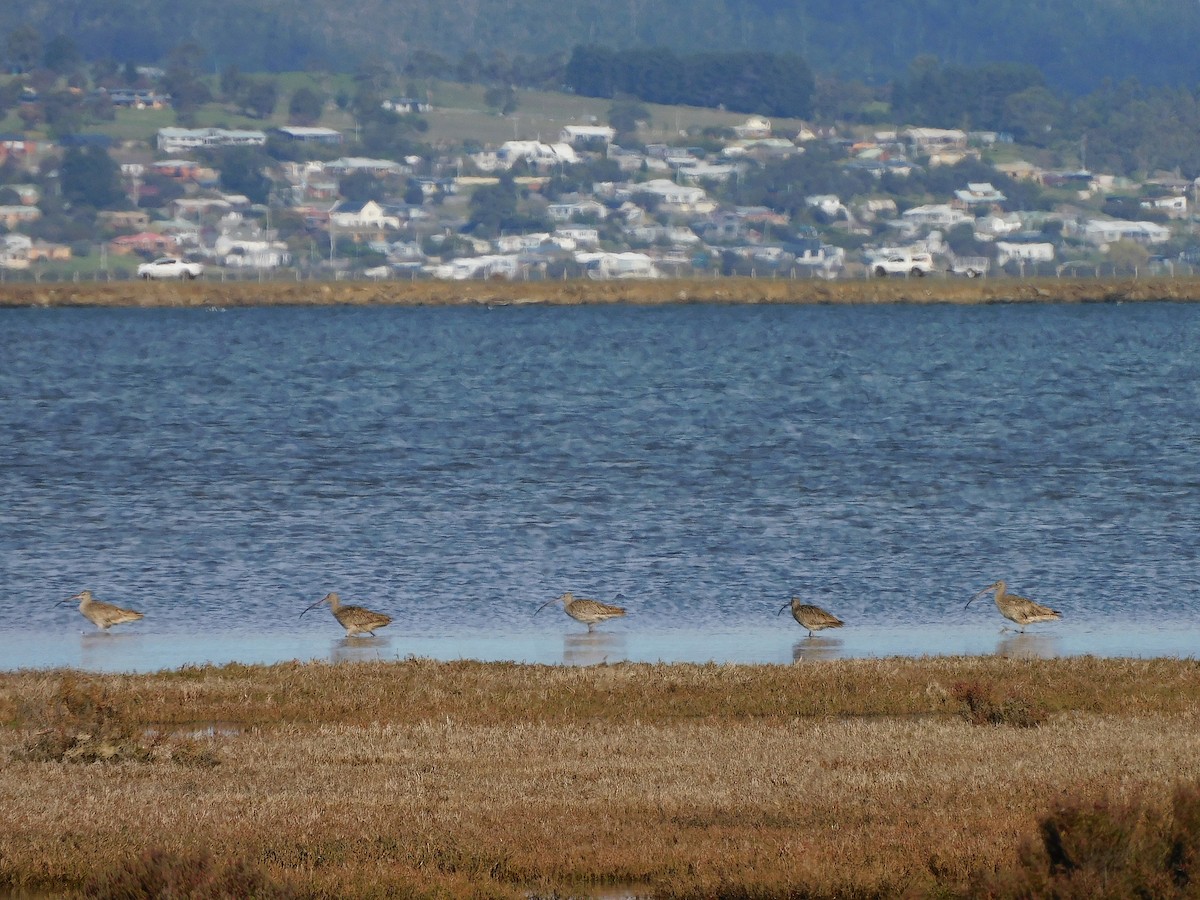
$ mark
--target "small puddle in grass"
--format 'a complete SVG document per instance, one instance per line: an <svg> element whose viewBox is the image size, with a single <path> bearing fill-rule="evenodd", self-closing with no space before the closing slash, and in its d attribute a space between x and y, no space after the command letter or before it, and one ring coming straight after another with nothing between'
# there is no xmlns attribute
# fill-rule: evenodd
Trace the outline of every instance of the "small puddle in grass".
<svg viewBox="0 0 1200 900"><path fill-rule="evenodd" d="M531 891L526 895L529 900L646 900L654 895L650 885L643 883L625 883L586 887L537 890Z"/></svg>
<svg viewBox="0 0 1200 900"><path fill-rule="evenodd" d="M195 739L208 739L240 736L247 730L241 723L225 721L207 721L165 726L153 726L145 730L148 735L165 735L172 738Z"/></svg>

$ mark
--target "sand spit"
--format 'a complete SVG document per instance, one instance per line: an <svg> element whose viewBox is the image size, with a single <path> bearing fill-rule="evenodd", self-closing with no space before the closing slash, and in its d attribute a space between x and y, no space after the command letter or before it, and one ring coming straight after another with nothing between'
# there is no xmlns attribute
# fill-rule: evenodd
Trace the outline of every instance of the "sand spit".
<svg viewBox="0 0 1200 900"><path fill-rule="evenodd" d="M360 306L467 306L621 304L654 305L677 303L783 304L878 304L882 303L965 304L1020 302L1062 303L1200 300L1200 277L1191 278L987 280L901 279L834 282L737 278L599 282L584 280L553 282L296 282L292 281L167 283L121 282L0 285L0 307L135 307Z"/></svg>

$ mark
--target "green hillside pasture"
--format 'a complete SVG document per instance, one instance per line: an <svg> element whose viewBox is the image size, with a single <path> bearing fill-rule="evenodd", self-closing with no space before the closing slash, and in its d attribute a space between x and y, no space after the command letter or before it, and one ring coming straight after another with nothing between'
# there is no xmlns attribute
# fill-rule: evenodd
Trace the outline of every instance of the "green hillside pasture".
<svg viewBox="0 0 1200 900"><path fill-rule="evenodd" d="M556 140L560 130L567 125L606 124L612 101L607 99L582 97L566 93L522 90L517 93L518 109L507 117L489 111L483 99L485 90L484 86L436 82L430 86L434 108L426 117L430 126L425 138L435 144L474 141L484 144L499 144L509 140ZM638 136L644 142L673 142L689 130L710 127L731 127L745 122L748 114L693 107L642 104L650 115L650 123ZM790 120L772 120L777 134L791 134L799 129L800 121Z"/></svg>

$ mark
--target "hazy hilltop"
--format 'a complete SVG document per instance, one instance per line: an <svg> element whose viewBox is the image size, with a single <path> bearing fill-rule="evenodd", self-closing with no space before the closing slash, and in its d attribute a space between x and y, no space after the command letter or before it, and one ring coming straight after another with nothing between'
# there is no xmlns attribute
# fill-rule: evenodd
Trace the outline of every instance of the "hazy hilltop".
<svg viewBox="0 0 1200 900"><path fill-rule="evenodd" d="M536 56L569 51L577 44L599 44L619 48L660 46L680 50L761 50L802 55L818 73L872 81L888 80L903 72L916 55L931 54L948 63L974 65L995 60L1036 64L1051 86L1082 93L1108 79L1191 86L1200 82L1200 4L1185 0L974 0L636 0L605 3L594 0L412 0L212 0L198 5L166 0L37 0L0 7L0 34L30 24L46 36L69 35L87 58L157 62L182 41L195 41L209 53L216 68L234 64L247 71L310 68L353 70L368 61L390 61L400 66L417 50L456 58L466 53Z"/></svg>

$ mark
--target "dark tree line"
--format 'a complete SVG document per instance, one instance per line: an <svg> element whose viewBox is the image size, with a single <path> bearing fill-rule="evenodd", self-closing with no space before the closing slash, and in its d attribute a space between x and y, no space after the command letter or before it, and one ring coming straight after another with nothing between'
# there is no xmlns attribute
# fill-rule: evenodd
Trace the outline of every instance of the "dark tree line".
<svg viewBox="0 0 1200 900"><path fill-rule="evenodd" d="M745 51L700 53L680 55L663 48L617 50L593 45L575 47L565 69L565 86L579 95L610 98L625 94L652 103L724 108L735 111L786 117L806 117L811 114L814 78L807 64L800 56Z"/></svg>

